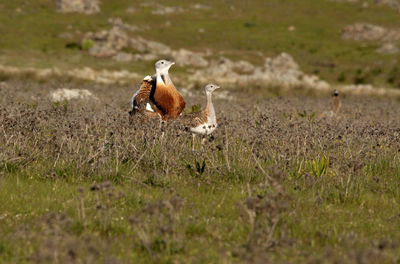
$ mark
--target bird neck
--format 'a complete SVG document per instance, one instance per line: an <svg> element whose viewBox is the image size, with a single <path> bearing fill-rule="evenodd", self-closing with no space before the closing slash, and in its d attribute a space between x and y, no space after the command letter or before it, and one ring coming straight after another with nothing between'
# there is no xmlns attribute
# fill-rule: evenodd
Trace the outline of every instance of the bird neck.
<svg viewBox="0 0 400 264"><path fill-rule="evenodd" d="M205 111L206 109L207 113L208 111L209 117L212 123L214 123L216 118L215 117L215 112L212 101L212 93L210 92L206 92L207 103Z"/></svg>
<svg viewBox="0 0 400 264"><path fill-rule="evenodd" d="M163 68L161 69L156 69L156 74L168 75L169 68Z"/></svg>
<svg viewBox="0 0 400 264"><path fill-rule="evenodd" d="M207 102L206 108L208 108L213 107L212 100L212 93L210 92L206 92L206 96Z"/></svg>
<svg viewBox="0 0 400 264"><path fill-rule="evenodd" d="M172 84L172 82L170 78L168 73L168 69L164 69L162 70L156 70L156 74L157 82L162 82L165 86L169 86L167 85Z"/></svg>

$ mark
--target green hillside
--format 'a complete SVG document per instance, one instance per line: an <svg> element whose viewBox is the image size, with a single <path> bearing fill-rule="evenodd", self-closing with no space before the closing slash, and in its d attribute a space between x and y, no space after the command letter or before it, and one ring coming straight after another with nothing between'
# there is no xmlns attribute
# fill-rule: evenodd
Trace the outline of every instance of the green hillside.
<svg viewBox="0 0 400 264"><path fill-rule="evenodd" d="M194 51L210 50L214 57L224 56L233 59L245 59L257 65L263 63L263 56L273 56L283 52L291 54L306 73L313 73L332 83L369 83L379 86L399 86L400 76L397 64L399 55L379 54L375 52L379 43L342 40L339 35L344 26L358 22L366 22L390 28L400 28L400 13L386 7L379 7L370 2L367 8L362 8L361 3L339 3L332 1L299 0L199 1L194 3L206 5L208 9L192 9L194 2L180 1L162 1L163 6L180 6L185 11L164 15L152 15L152 4L142 7L141 2L124 0L117 1L103 0L101 4L101 12L93 15L71 14L62 14L55 11L55 4L50 0L16 0L0 2L0 63L7 65L69 68L88 66L98 69L126 69L144 74L152 70L153 62L128 63L118 62L109 59L95 58L76 48L80 44L83 34L89 31L96 31L112 27L106 21L111 17L119 17L125 22L143 29L134 33L147 39L165 43L174 49L185 48ZM69 33L70 39L60 38L62 33ZM126 12L127 8L136 10L132 13Z"/></svg>

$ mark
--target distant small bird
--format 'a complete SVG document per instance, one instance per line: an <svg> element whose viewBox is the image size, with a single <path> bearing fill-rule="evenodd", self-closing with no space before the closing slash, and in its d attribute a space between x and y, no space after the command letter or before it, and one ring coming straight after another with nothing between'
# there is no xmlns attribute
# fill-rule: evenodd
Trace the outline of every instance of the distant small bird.
<svg viewBox="0 0 400 264"><path fill-rule="evenodd" d="M333 109L334 114L337 115L342 105L341 101L339 97L339 92L336 90L334 90L332 103Z"/></svg>
<svg viewBox="0 0 400 264"><path fill-rule="evenodd" d="M319 117L320 118L334 118L334 116L337 120L338 116L338 113L342 105L339 95L339 94L338 90L334 90L333 94L331 95L333 96L331 110L327 110L320 114Z"/></svg>
<svg viewBox="0 0 400 264"><path fill-rule="evenodd" d="M212 94L215 90L221 88L218 86L213 84L209 84L205 86L205 91L206 95L207 103L205 108L199 112L192 113L186 114L177 119L184 127L190 130L193 134L192 146L192 150L194 150L194 140L196 134L204 135L208 135L212 133L217 127L217 121L214 107L212 101Z"/></svg>
<svg viewBox="0 0 400 264"><path fill-rule="evenodd" d="M169 68L175 63L164 60L160 60L155 63L156 74L153 77L147 76L143 79L141 86L137 92L133 95L132 102L132 110L129 114L136 114L138 109L143 109L143 103L145 109L150 112L153 112L159 114L162 120L167 121L177 118L182 112L186 104L183 98L175 87L168 73ZM144 112L140 112L143 113L148 113Z"/></svg>

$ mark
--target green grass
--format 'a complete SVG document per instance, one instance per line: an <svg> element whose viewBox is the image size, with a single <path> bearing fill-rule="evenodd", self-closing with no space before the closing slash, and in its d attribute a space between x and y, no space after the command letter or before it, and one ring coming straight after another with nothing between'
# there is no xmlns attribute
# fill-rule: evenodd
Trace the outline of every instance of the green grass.
<svg viewBox="0 0 400 264"><path fill-rule="evenodd" d="M0 256L4 263L14 262L21 263L33 260L39 262L54 258L46 252L47 245L43 240L49 240L59 252L58 261L67 261L69 251L76 252L78 259L89 259L93 253L87 248L79 248L75 245L58 244L58 235L75 244L89 236L98 252L97 259L105 259L113 255L124 262L146 263L150 262L193 261L220 263L224 260L243 261L243 256L233 257L244 248L261 246L248 235L254 227L253 235L264 232L266 221L273 208L256 213L260 226L253 227L242 204L247 197L257 194L262 197L266 195L262 188L218 180L208 184L186 175L170 177L167 185L161 186L146 183L146 176L122 173L127 179L99 190L91 191L93 180L76 180L72 183L59 178L39 181L35 175L13 172L1 178L0 187L0 234ZM396 243L400 237L398 230L399 219L397 210L400 198L399 190L400 168L391 162L388 166L395 166L395 173L386 166L379 167L382 183L374 183L372 170L366 169L364 173L349 181L341 184L337 176L314 182L311 186L301 178L296 184L297 191L293 189L293 182L285 181L283 185L290 197L289 209L277 215L282 226L277 228L274 239L284 239L287 235L295 242L284 256L279 255L289 246L277 246L268 251L268 257L280 262L284 259L297 262L307 253L320 256L326 248L333 248L339 256L346 257L350 245L353 250L378 247L380 243ZM390 262L398 257L398 246L384 250L378 259ZM171 209L164 203L177 195L185 202L182 208ZM66 214L69 222L65 223L57 218L58 214ZM21 171L34 170L41 166L33 164ZM268 194L267 199L276 199L277 204L286 202ZM144 210L149 203L154 203L152 209ZM73 178L86 178L78 173ZM64 170L70 170L69 164L65 164Z"/></svg>
<svg viewBox="0 0 400 264"><path fill-rule="evenodd" d="M138 261L145 263L152 259L144 249L135 249L135 242L137 234L131 227L128 220L133 214L147 203L161 198L165 200L171 195L170 188L179 194L191 207L178 214L182 221L179 225L171 223L175 235L181 237L177 242L172 238L164 242L168 244L178 243L180 248L184 246L185 250L176 252L165 252L166 249L154 248L155 254L166 260L171 259L177 253L179 258L199 256L201 258L210 258L214 263L218 258L218 252L210 250L206 256L201 257L199 250L209 250L209 245L203 245L206 241L210 242L216 236L228 241L242 237L245 233L239 231L245 227L237 226L240 229L225 235L226 228L232 225L239 225L240 223L230 223L229 219L238 217L235 202L243 196L237 186L223 192L221 188L198 187L195 183L174 184L167 188L152 188L147 186L141 187L125 180L121 185L117 185L113 194L124 192L123 199L114 197L108 198L106 194L100 193L103 209L96 209L95 197L97 193L89 191L91 184L87 182L80 182L80 184L69 184L63 181L41 181L8 177L2 180L1 187L2 191L0 196L2 217L1 230L4 248L0 253L4 261L26 261L26 257L33 253L32 249L37 250L38 241L32 240L21 241L22 237L18 237L18 229L22 224L34 227L29 231L24 231L25 235L32 235L40 241L40 230L36 228L42 217L50 212L67 212L73 223L68 229L62 230L74 239L80 239L87 234L96 240L106 241L114 246L101 253L101 257L112 255L118 256L121 260ZM157 219L150 223L149 230L145 230L151 238L155 240L162 235L151 229L158 228ZM85 218L81 217L82 212L80 198L84 201ZM201 199L192 200L193 193ZM192 218L197 214L201 214L201 219ZM210 210L209 204L215 204L215 208ZM194 241L182 240L186 236ZM84 190L81 195L78 191L78 187ZM84 259L86 255L78 256ZM19 252L22 248L24 252Z"/></svg>
<svg viewBox="0 0 400 264"><path fill-rule="evenodd" d="M167 44L174 49L187 48L197 51L211 50L214 57L218 57L221 52L226 56L235 59L246 59L258 65L263 64L263 59L259 57L259 51L266 56L274 56L282 52L289 52L307 73L315 73L332 83L369 83L380 85L397 87L400 81L396 65L399 55L384 55L376 53L377 43L365 43L341 40L340 31L346 25L357 22L368 22L391 28L400 28L399 14L393 10L369 3L369 8L360 8L360 4L338 3L330 1L301 0L303 1L288 0L284 1L272 0L267 1L255 0L249 2L203 1L211 9L201 10L190 9L190 4L180 1L165 1L162 5L181 6L187 8L185 12L166 16L152 15L150 7L142 7L137 3L125 0L115 1L102 1L102 12L94 15L62 14L55 12L55 5L50 0L38 0L31 2L16 0L0 4L0 29L3 35L0 41L0 63L19 66L74 68L88 66L95 68L126 69L144 74L153 70L152 62L140 63L123 63L91 57L85 51L65 48L70 43L79 43L85 32L110 28L106 21L110 17L120 17L125 22L150 29L137 32L137 35ZM61 39L58 35L69 31L73 36L72 40ZM131 15L125 11L131 5L139 11ZM296 26L296 31L288 32L288 26ZM165 27L165 21L171 21L171 27ZM204 29L204 33L197 33L200 28ZM17 7L21 8L22 12L16 12ZM177 69L178 73L184 69Z"/></svg>

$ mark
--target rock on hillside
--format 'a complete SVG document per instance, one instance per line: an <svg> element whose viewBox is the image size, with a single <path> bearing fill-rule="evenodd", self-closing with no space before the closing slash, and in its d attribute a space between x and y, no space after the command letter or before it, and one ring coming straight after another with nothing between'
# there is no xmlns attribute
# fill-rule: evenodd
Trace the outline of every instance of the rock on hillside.
<svg viewBox="0 0 400 264"><path fill-rule="evenodd" d="M108 22L110 25L119 27L129 32L133 32L141 30L140 28L134 25L131 25L123 22L121 18L116 17L112 17L108 19Z"/></svg>
<svg viewBox="0 0 400 264"><path fill-rule="evenodd" d="M124 23L119 19L114 19L109 21L113 26L111 29L93 33L93 32L86 33L82 41L82 46L87 46L88 42L90 44L88 51L90 55L98 57L111 57L118 61L149 61L154 60L158 57L171 57L179 66L208 67L208 61L204 58L205 54L191 51L185 49L173 50L168 46L162 43L145 39L140 36L129 34L136 30L127 30L130 29L134 29L134 27ZM137 53L129 53L123 50L126 48L135 50Z"/></svg>
<svg viewBox="0 0 400 264"><path fill-rule="evenodd" d="M374 3L378 5L387 6L390 8L391 8L400 12L400 3L396 0L373 0Z"/></svg>
<svg viewBox="0 0 400 264"><path fill-rule="evenodd" d="M79 99L91 99L98 100L98 98L92 94L89 90L85 89L72 89L62 88L50 93L49 97L53 102L57 102L66 100Z"/></svg>
<svg viewBox="0 0 400 264"><path fill-rule="evenodd" d="M25 68L9 66L5 66L0 64L0 73L9 76L24 76L28 75L40 80L44 80L55 77L60 78L70 77L76 79L86 80L95 82L99 83L110 84L123 84L130 83L134 81L141 80L142 76L138 74L133 72L129 72L125 70L119 71L99 70L95 70L91 68L87 67L64 71L60 69L56 68L52 68L38 69L29 67Z"/></svg>
<svg viewBox="0 0 400 264"><path fill-rule="evenodd" d="M204 67L208 66L208 62L204 57L202 53L197 53L184 49L180 49L176 51L172 51L171 55L175 62L180 66L189 66L200 67Z"/></svg>
<svg viewBox="0 0 400 264"><path fill-rule="evenodd" d="M217 83L235 85L235 86L244 87L248 85L277 86L288 88L303 86L318 89L329 89L329 84L321 80L316 75L307 75L300 70L298 65L290 55L285 53L282 53L274 58L266 58L264 65L260 67L256 67L248 62L242 61L234 62L226 58L219 58L221 59L211 61L209 67L198 70L188 78L190 82L199 84L205 84L211 79Z"/></svg>
<svg viewBox="0 0 400 264"><path fill-rule="evenodd" d="M377 48L376 52L384 54L397 54L399 52L399 48L394 44L389 42L390 43L382 43L378 49Z"/></svg>
<svg viewBox="0 0 400 264"><path fill-rule="evenodd" d="M397 11L400 12L400 2L397 0L375 0L371 1L377 6L385 6L392 9ZM356 3L360 2L362 3L362 7L367 8L365 7L369 7L369 5L368 1L352 0L328 0L334 2L352 3Z"/></svg>
<svg viewBox="0 0 400 264"><path fill-rule="evenodd" d="M179 13L184 12L184 9L182 7L176 6L178 7L174 6L168 7L169 6L156 5L152 11L152 14L159 15L175 14Z"/></svg>
<svg viewBox="0 0 400 264"><path fill-rule="evenodd" d="M54 0L54 1L56 5L57 11L64 13L77 12L77 13L92 14L100 12L99 1L100 0Z"/></svg>
<svg viewBox="0 0 400 264"><path fill-rule="evenodd" d="M115 60L123 62L136 61L153 61L158 58L167 57L173 59L177 65L187 68L192 74L185 80L188 84L188 87L198 84L205 84L212 80L218 83L225 84L230 84L243 87L249 84L257 84L265 86L275 86L290 87L303 86L320 89L324 89L330 87L327 83L321 80L316 75L309 75L305 74L300 70L298 65L289 54L283 53L275 58L266 58L263 67L257 67L250 63L242 60L234 62L226 58L221 58L208 61L206 52L195 52L184 49L173 50L168 46L159 42L147 40L139 36L133 36L120 26L114 23L114 26L109 30L105 30L95 33L87 33L82 42L83 47L86 42L92 42L93 44L89 50L89 54L99 57L109 57ZM130 53L126 51L131 49L135 50L135 53Z"/></svg>
<svg viewBox="0 0 400 264"><path fill-rule="evenodd" d="M124 48L128 47L130 43L130 39L124 30L117 26L113 26L110 30L103 30L99 32L94 33L90 32L85 35L81 45L85 46L85 43L93 43L91 47L90 47L88 51L90 55L98 57L110 57L115 55L119 51Z"/></svg>
<svg viewBox="0 0 400 264"><path fill-rule="evenodd" d="M400 29L387 29L383 27L371 24L365 23L357 23L355 24L349 25L344 28L341 35L342 39L345 39L359 41L376 41L380 42L380 47L375 51L379 53L391 54L395 54L399 52L398 47L393 43L400 41Z"/></svg>
<svg viewBox="0 0 400 264"><path fill-rule="evenodd" d="M349 25L345 27L342 31L342 35L340 36L344 39L347 39L361 41L381 40L388 32L385 28L371 24L365 23L357 23L355 24Z"/></svg>

